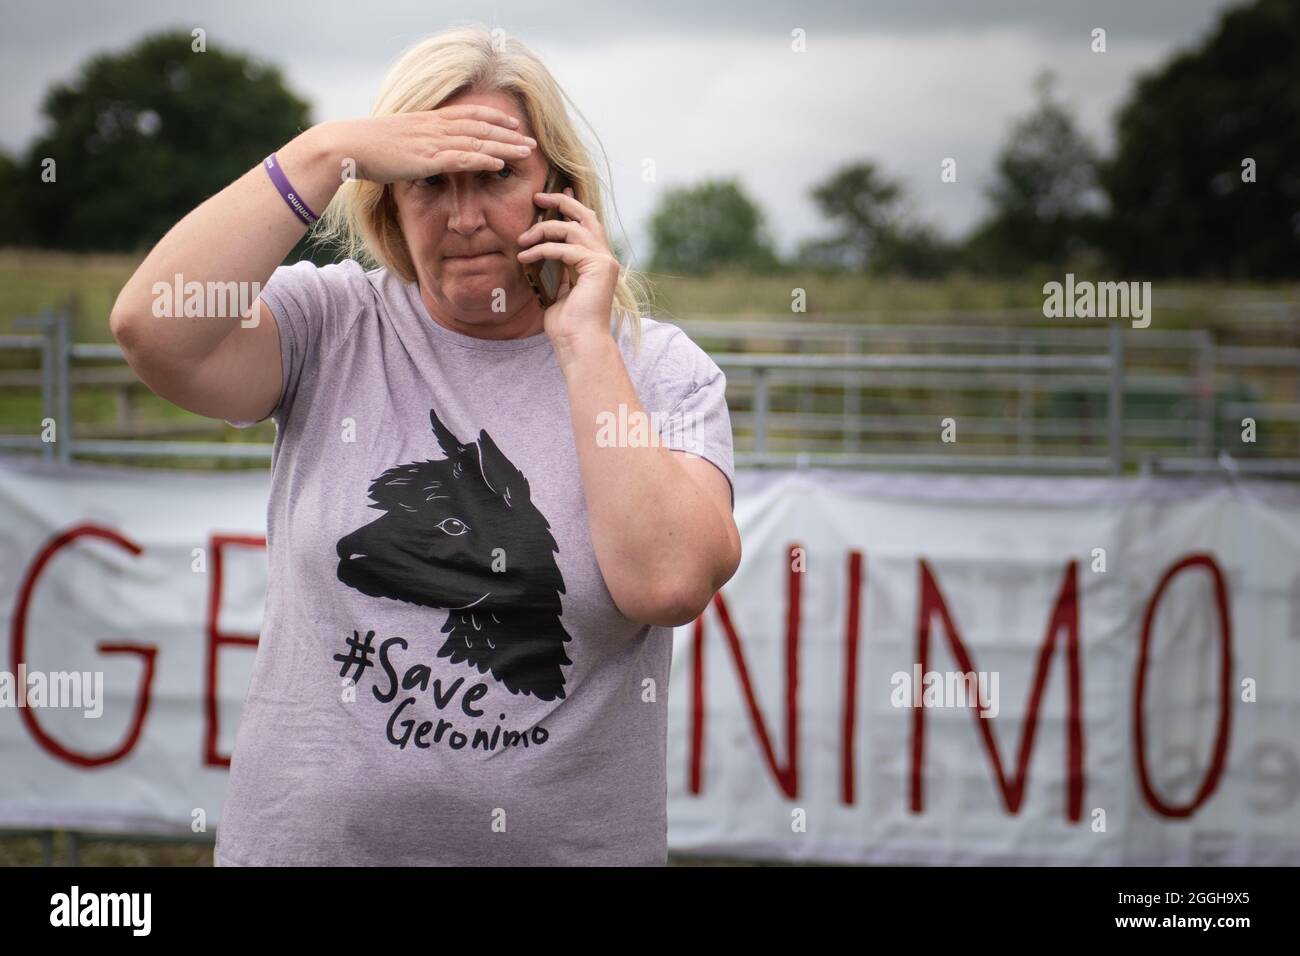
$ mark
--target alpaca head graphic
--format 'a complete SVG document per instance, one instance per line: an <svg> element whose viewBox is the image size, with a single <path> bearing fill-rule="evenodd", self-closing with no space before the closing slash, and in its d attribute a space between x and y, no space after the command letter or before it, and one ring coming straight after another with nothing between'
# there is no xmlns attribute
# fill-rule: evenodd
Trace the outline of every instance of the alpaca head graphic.
<svg viewBox="0 0 1300 956"><path fill-rule="evenodd" d="M430 409L431 427L445 458L406 463L389 469L371 482L369 494L384 515L344 536L337 542L338 580L364 594L449 611L442 632L448 635L437 655L490 673L512 693L533 694L546 701L565 696L562 666L571 664L562 645L571 639L559 620L564 582L553 555L559 551L546 519L531 501L528 481L482 429L477 443L463 444Z"/></svg>

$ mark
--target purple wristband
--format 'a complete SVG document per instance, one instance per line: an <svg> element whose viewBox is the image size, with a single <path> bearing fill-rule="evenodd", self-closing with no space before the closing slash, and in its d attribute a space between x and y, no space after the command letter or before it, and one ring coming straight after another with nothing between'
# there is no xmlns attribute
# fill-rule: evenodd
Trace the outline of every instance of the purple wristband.
<svg viewBox="0 0 1300 956"><path fill-rule="evenodd" d="M263 165L273 183L285 201L298 217L308 225L314 224L319 218L306 204L294 190L281 168L274 152L264 159Z"/></svg>

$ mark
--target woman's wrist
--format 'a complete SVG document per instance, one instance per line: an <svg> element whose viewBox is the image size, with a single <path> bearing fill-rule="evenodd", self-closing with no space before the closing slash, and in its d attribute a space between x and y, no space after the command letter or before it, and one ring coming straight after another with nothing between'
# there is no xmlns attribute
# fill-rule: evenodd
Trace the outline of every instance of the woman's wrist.
<svg viewBox="0 0 1300 956"><path fill-rule="evenodd" d="M347 176L343 156L338 145L339 139L335 122L326 122L310 127L274 153L282 173L305 204L318 215L322 214Z"/></svg>
<svg viewBox="0 0 1300 956"><path fill-rule="evenodd" d="M552 337L552 344L557 363L563 372L567 374L585 364L594 362L599 364L619 354L616 342L608 331L597 330L588 332Z"/></svg>

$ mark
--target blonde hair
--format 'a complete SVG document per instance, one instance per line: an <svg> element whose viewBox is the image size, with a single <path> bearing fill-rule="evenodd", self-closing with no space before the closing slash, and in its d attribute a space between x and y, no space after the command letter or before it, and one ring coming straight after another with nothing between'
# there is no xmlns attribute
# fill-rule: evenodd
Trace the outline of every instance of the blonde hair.
<svg viewBox="0 0 1300 956"><path fill-rule="evenodd" d="M376 116L436 109L453 96L464 91L502 92L519 101L544 157L567 176L578 201L594 211L603 226L606 222L602 186L593 166L591 152L580 138L563 102L569 99L538 57L519 40L477 22L453 27L420 41L401 55L387 74L370 114ZM418 278L399 224L389 185L351 178L342 184L312 233L313 242L332 246L346 256L373 267L381 265L410 283ZM640 275L623 264L612 301L611 332L617 339L623 321L630 323L634 349L640 349L642 302L649 302L649 287Z"/></svg>

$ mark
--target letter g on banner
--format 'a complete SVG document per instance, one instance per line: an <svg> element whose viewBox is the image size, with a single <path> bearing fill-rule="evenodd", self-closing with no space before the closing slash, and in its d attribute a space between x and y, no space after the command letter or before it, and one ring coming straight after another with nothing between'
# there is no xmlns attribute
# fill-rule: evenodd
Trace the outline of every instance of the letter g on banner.
<svg viewBox="0 0 1300 956"><path fill-rule="evenodd" d="M130 753L139 739L150 702L157 647L153 645L99 643L96 649L102 654L138 654L144 662L132 720L125 738L118 747L106 753L92 754L77 751L63 745L41 727L32 707L21 707L19 712L27 728L40 746L54 757L80 767L96 767L115 763ZM29 609L36 583L48 563L61 551L79 538L90 537L104 539L137 556L142 553L142 548L111 529L91 524L77 526L54 537L38 552L22 582L15 605L11 631L11 665L15 674L26 661L26 632ZM25 695L27 689L23 686L19 692Z"/></svg>

